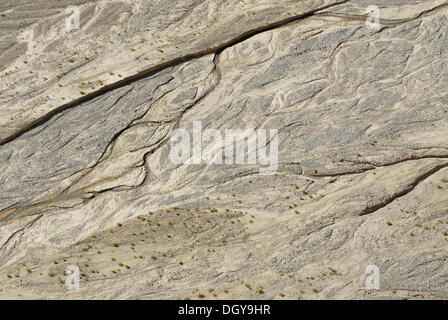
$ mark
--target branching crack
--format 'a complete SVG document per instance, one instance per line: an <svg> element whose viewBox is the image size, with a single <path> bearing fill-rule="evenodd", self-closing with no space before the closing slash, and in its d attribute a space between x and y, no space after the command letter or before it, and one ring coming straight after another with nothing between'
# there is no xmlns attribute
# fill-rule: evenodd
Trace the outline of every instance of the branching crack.
<svg viewBox="0 0 448 320"><path fill-rule="evenodd" d="M448 167L448 163L444 163L436 166L424 174L418 177L410 184L402 190L394 194L390 197L372 206L368 207L360 212L358 216L363 216L375 212L380 209L385 207L394 201L405 196L411 192L422 182L434 174L443 169Z"/></svg>

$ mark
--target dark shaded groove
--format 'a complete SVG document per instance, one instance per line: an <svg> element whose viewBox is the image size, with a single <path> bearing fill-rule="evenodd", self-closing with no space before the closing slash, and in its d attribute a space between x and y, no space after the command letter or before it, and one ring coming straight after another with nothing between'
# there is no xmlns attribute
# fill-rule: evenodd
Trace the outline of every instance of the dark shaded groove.
<svg viewBox="0 0 448 320"><path fill-rule="evenodd" d="M443 169L448 167L448 163L440 164L421 176L419 176L416 180L403 190L400 192L395 194L391 197L382 202L375 205L367 208L360 212L358 216L363 216L374 212L380 209L385 207L397 199L407 195L411 192L422 182L428 178L432 175Z"/></svg>
<svg viewBox="0 0 448 320"><path fill-rule="evenodd" d="M369 162L347 161L353 164L371 166L368 168L363 168L356 170L346 172L332 173L322 174L316 173L318 174L313 174L303 175L312 178L325 178L345 176L365 173L369 171L375 170L379 168L384 168L411 161L419 161L429 159L448 159L448 155L426 155L424 156L407 158L383 164L377 165Z"/></svg>
<svg viewBox="0 0 448 320"><path fill-rule="evenodd" d="M42 214L35 219L28 223L24 226L21 228L17 230L9 236L5 242L1 245L0 250L3 250L8 243L18 234L24 231L25 229L30 227L44 215Z"/></svg>
<svg viewBox="0 0 448 320"><path fill-rule="evenodd" d="M432 12L437 11L443 8L448 6L448 2L435 7L431 9L425 10L414 16L410 18L404 19L379 19L380 25L394 26L414 20L424 17L428 14ZM365 21L368 16L366 15L354 15L339 13L324 12L317 15L320 16L324 16L333 17L350 20Z"/></svg>

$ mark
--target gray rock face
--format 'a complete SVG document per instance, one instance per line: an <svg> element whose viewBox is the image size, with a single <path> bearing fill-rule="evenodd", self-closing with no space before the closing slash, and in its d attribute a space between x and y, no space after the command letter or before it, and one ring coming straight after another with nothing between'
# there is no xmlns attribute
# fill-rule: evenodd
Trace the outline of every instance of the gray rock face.
<svg viewBox="0 0 448 320"><path fill-rule="evenodd" d="M45 120L48 114L80 103L99 93L177 62L215 51L246 36L344 1L340 0L263 0L251 1L229 0L216 2L212 0L170 1L163 0L149 1L69 0L58 1L50 0L44 6L40 3L19 3L15 0L5 0L0 6L0 47L6 50L0 57L0 70L3 81L0 88L0 102L2 106L0 117L0 141L9 141L32 126Z"/></svg>
<svg viewBox="0 0 448 320"><path fill-rule="evenodd" d="M378 1L380 29L367 28L365 12L369 1L305 1L293 6L289 23L277 24L289 5L267 0L251 4L243 16L237 14L217 25L224 29L222 36L207 30L194 42L170 42L186 51L180 55L159 52L155 57L169 62L146 65L147 74L136 76L134 59L124 59L118 69L132 65L125 80L71 104L40 108L39 121L30 127L33 118L1 117L10 128L0 149L0 297L78 299L107 298L196 298L202 293L206 298L287 299L311 299L448 298L448 234L448 7L445 1ZM192 138L198 122L202 130L215 129L225 138L226 130L278 130L262 145L265 156L277 152L278 166L272 174L263 174L260 154L255 163L176 163L172 159L174 144L171 138L182 129ZM193 19L179 13L164 22L165 7L157 1L154 11L139 13L129 4L128 27L139 28L144 18L154 19L173 36L177 21ZM92 32L108 33L110 20L124 4L99 4L103 8L90 26ZM80 290L68 290L65 284L69 264L80 268ZM231 8L229 0L220 8L209 9L209 17ZM91 69L111 66L93 58L86 66ZM0 111L7 115L13 104L4 103ZM53 89L40 85L40 96ZM220 145L208 143L217 155ZM117 63L125 49L119 54L110 58ZM193 2L186 12L194 16ZM198 30L202 22L190 20Z"/></svg>

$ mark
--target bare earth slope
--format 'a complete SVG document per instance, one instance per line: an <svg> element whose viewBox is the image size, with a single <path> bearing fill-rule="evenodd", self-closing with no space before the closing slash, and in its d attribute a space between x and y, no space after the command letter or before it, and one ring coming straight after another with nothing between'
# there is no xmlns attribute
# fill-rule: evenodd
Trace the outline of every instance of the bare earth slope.
<svg viewBox="0 0 448 320"><path fill-rule="evenodd" d="M50 51L42 38L37 38L35 55L23 52L19 37L45 21L58 18L62 30L66 3L43 10L37 21L19 20L21 33L5 35L2 19L1 40L17 51L0 57L1 78L0 99L0 164L0 298L158 299L162 298L259 299L301 299L448 298L448 12L446 0L376 1L382 12L380 30L366 28L364 13L369 1L228 1L210 9L214 1L151 1L151 10L133 2L84 1L82 14L92 20L80 30L87 38L58 35L55 22L40 37L52 35L55 49ZM278 171L271 175L261 175L258 165L177 165L170 162L170 137L177 127L191 131L194 121L201 121L203 129L257 128L278 129ZM67 291L65 269L71 264L81 268L81 289ZM380 268L380 289L366 289L366 269L370 264ZM31 4L8 1L0 9L7 16L25 12ZM99 79L111 89L101 91L95 82Z"/></svg>
<svg viewBox="0 0 448 320"><path fill-rule="evenodd" d="M344 1L338 0L263 0L251 1L229 0L224 1L204 0L175 1L157 0L152 1L140 0L135 1L79 0L48 1L44 4L34 1L5 0L0 6L0 43L3 53L0 57L0 71L3 80L0 89L0 102L3 106L0 111L0 141L7 141L30 126L43 120L50 113L78 102L93 92L112 87L116 84L179 60L213 51L237 39L273 25L279 24ZM70 5L78 5L80 13L79 29L66 29L66 8Z"/></svg>

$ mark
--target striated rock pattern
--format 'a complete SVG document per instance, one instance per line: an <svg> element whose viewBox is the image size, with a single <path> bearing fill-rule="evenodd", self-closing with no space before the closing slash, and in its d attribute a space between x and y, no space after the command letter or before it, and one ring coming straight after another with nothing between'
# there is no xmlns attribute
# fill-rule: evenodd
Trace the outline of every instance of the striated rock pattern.
<svg viewBox="0 0 448 320"><path fill-rule="evenodd" d="M174 299L178 298L239 299L448 299L448 2L435 0L271 1L118 1L49 1L45 8L34 1L4 1L0 6L1 19L0 94L0 298L115 299ZM261 174L259 163L177 164L171 160L173 134L180 128L194 136L194 124L200 122L202 129L278 129L278 168L274 174ZM80 5L82 28L72 33L64 31L67 5ZM67 290L67 267L75 264L80 269L80 290ZM373 4L380 8L379 30L366 27L366 7ZM367 286L371 265L379 271L379 288ZM276 149L271 136L269 149Z"/></svg>
<svg viewBox="0 0 448 320"><path fill-rule="evenodd" d="M0 141L8 141L24 130L42 121L48 114L77 104L90 94L105 90L173 63L207 53L211 53L244 37L263 30L345 1L339 0L228 0L224 1L206 0L152 0L120 1L98 0L52 0L42 4L38 1L20 0L4 0L0 7L0 43L3 53L0 57L0 70L3 81L0 88L0 102L3 106L0 115ZM79 16L79 25L75 27L73 19L73 5L77 5Z"/></svg>

